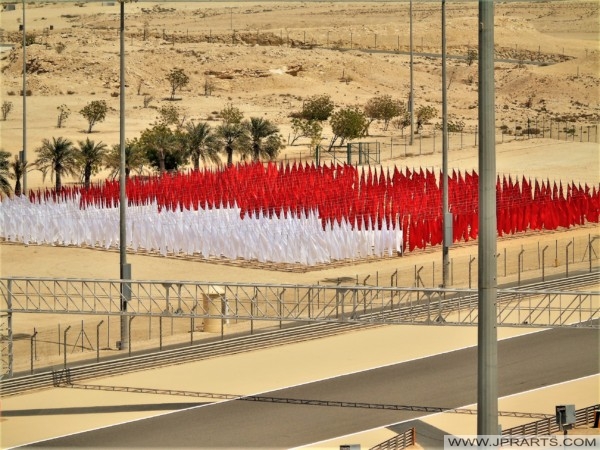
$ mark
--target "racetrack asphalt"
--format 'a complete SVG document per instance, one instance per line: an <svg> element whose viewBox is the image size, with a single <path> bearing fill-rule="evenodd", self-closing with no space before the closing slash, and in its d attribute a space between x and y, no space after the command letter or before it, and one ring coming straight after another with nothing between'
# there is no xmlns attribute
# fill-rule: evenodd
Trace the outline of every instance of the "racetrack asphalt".
<svg viewBox="0 0 600 450"><path fill-rule="evenodd" d="M420 411L373 409L235 400L218 403L35 443L29 446L40 448L256 448L290 448L422 416L427 413ZM353 402L421 407L455 408L476 402L477 381L476 368L477 348L471 347L451 352L261 394L261 397L329 401ZM498 345L498 396L505 396L599 373L600 369L599 330L570 328L543 331L500 341Z"/></svg>

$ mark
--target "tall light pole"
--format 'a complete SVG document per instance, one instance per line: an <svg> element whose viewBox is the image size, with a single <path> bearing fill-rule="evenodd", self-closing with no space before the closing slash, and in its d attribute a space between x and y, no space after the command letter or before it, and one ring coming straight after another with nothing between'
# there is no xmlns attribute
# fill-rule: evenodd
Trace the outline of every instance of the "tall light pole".
<svg viewBox="0 0 600 450"><path fill-rule="evenodd" d="M410 0L409 7L409 37L410 69L410 88L409 101L410 123L410 136L409 145L413 146L414 130L414 103L413 80L413 19L412 0Z"/></svg>
<svg viewBox="0 0 600 450"><path fill-rule="evenodd" d="M448 126L446 66L446 0L442 0L442 175L443 181L442 185L443 201L443 225L444 229L443 238L442 284L444 288L448 286L449 270L449 248L452 243L452 216L449 212L448 187Z"/></svg>
<svg viewBox="0 0 600 450"><path fill-rule="evenodd" d="M21 161L24 165L27 160L27 124L26 101L27 93L26 71L27 67L26 60L26 35L25 12L25 0L22 1L22 29L23 33L22 38L23 52L23 60L22 69L23 73L22 90L22 98L23 108L22 115L23 113L22 122L22 146ZM23 170L22 195L27 195L27 170Z"/></svg>
<svg viewBox="0 0 600 450"><path fill-rule="evenodd" d="M121 350L127 350L129 347L129 321L126 315L128 303L131 298L131 266L127 262L127 245L126 222L127 197L126 192L126 157L125 134L125 27L124 29L125 15L124 8L125 0L120 0L120 113L120 199L119 203L120 211L120 264L121 296L120 309L121 313L120 322L120 328Z"/></svg>
<svg viewBox="0 0 600 450"><path fill-rule="evenodd" d="M493 0L479 0L478 41L479 46L478 71L478 82L479 174L479 214L478 269L478 366L477 407L477 434L482 435L495 435L499 434L498 423L497 350L497 267L496 254L497 250L496 184L494 70L494 7Z"/></svg>

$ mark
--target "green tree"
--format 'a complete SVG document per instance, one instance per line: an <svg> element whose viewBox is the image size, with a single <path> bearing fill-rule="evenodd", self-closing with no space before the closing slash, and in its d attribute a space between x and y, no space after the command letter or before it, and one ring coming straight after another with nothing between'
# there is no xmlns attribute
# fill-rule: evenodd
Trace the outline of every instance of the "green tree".
<svg viewBox="0 0 600 450"><path fill-rule="evenodd" d="M167 171L177 170L184 162L184 156L181 144L181 138L179 133L173 131L164 124L158 124L153 127L145 130L141 134L138 143L151 166L158 170L161 176Z"/></svg>
<svg viewBox="0 0 600 450"><path fill-rule="evenodd" d="M450 119L447 123L447 131L451 133L454 132L460 132L464 130L465 125L464 121L458 120L454 120ZM443 130L443 123L436 123L435 128L439 130Z"/></svg>
<svg viewBox="0 0 600 450"><path fill-rule="evenodd" d="M393 120L392 119L392 123L396 128L401 130L403 136L404 134L404 129L410 125L410 114L406 109L400 116Z"/></svg>
<svg viewBox="0 0 600 450"><path fill-rule="evenodd" d="M311 97L304 102L300 115L301 118L309 120L325 121L329 119L333 111L335 106L330 96L326 94L322 95L317 95Z"/></svg>
<svg viewBox="0 0 600 450"><path fill-rule="evenodd" d="M224 124L240 124L243 119L243 114L239 108L233 106L233 105L229 104L223 109L218 113L222 119Z"/></svg>
<svg viewBox="0 0 600 450"><path fill-rule="evenodd" d="M329 148L331 149L337 140L341 139L340 145L343 145L346 140L352 140L357 138L363 136L368 120L363 112L354 106L337 110L330 118L330 124L334 135L331 141Z"/></svg>
<svg viewBox="0 0 600 450"><path fill-rule="evenodd" d="M367 126L366 133L368 136L368 130L369 126L373 121L378 120L382 121L384 124L384 131L387 131L390 121L396 117L400 116L407 110L403 102L399 100L394 99L389 95L380 96L371 98L366 104L364 108L365 115L369 120Z"/></svg>
<svg viewBox="0 0 600 450"><path fill-rule="evenodd" d="M95 100L88 103L81 111L80 109L80 114L87 120L89 125L87 133L92 133L92 127L97 123L104 121L108 108L106 101L102 100Z"/></svg>
<svg viewBox="0 0 600 450"><path fill-rule="evenodd" d="M233 154L234 150L245 147L245 143L247 139L246 130L240 123L227 123L227 122L217 127L216 132L216 136L218 137L219 141L218 147L223 149L227 156L227 165L230 166L233 164Z"/></svg>
<svg viewBox="0 0 600 450"><path fill-rule="evenodd" d="M62 188L62 177L65 175L77 175L78 166L77 155L77 151L71 141L62 137L56 138L44 139L41 146L35 150L38 156L34 164L38 170L42 172L44 180L48 173L55 178L55 191L59 193Z"/></svg>
<svg viewBox="0 0 600 450"><path fill-rule="evenodd" d="M416 109L415 115L417 124L417 131L421 130L424 124L436 116L438 112L436 108L432 106L421 106Z"/></svg>
<svg viewBox="0 0 600 450"><path fill-rule="evenodd" d="M316 120L310 120L299 118L292 118L291 122L291 126L293 135L290 145L293 145L298 139L302 137L308 137L311 141L311 146L314 146L313 143L318 143L321 139L323 128L320 122Z"/></svg>
<svg viewBox="0 0 600 450"><path fill-rule="evenodd" d="M181 109L175 105L162 105L158 110L157 123L162 124L167 126L174 125L180 127L182 122L181 117Z"/></svg>
<svg viewBox="0 0 600 450"><path fill-rule="evenodd" d="M256 117L251 117L250 120L243 122L243 125L246 129L250 138L252 159L258 162L262 156L271 160L275 159L279 152L284 146L279 132L279 128L267 119Z"/></svg>
<svg viewBox="0 0 600 450"><path fill-rule="evenodd" d="M143 173L144 166L149 163L142 149L138 144L137 137L131 140L127 139L125 145L125 173L126 179L128 179L132 170L139 174ZM115 144L107 153L105 156L104 163L105 167L111 170L109 176L114 179L118 177L120 173L121 161L121 153L119 144Z"/></svg>
<svg viewBox="0 0 600 450"><path fill-rule="evenodd" d="M12 191L9 180L10 176L9 167L9 159L12 154L4 150L0 150L0 190L4 195L8 196Z"/></svg>
<svg viewBox="0 0 600 450"><path fill-rule="evenodd" d="M191 159L194 170L199 170L201 160L204 164L208 161L217 164L221 164L221 160L218 151L218 146L217 139L210 125L206 122L196 124L192 121L185 123L182 135L182 144L185 155Z"/></svg>
<svg viewBox="0 0 600 450"><path fill-rule="evenodd" d="M171 95L170 100L174 100L176 91L187 85L189 82L189 78L187 74L185 74L184 70L180 68L173 68L166 77L169 82L171 87Z"/></svg>
<svg viewBox="0 0 600 450"><path fill-rule="evenodd" d="M90 185L91 177L99 172L103 163L105 160L108 149L107 145L100 141L101 142L96 143L88 138L86 140L79 141L79 151L77 154L77 158L80 168L85 189L89 189Z"/></svg>

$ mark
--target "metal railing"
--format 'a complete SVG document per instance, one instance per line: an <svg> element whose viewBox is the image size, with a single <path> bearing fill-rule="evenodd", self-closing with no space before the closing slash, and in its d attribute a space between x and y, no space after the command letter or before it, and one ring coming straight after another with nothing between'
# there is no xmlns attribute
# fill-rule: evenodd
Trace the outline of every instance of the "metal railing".
<svg viewBox="0 0 600 450"><path fill-rule="evenodd" d="M502 435L548 435L561 432L562 431L556 421L556 417L553 417L510 428L502 431ZM580 427L587 426L592 423L593 425L596 412L600 409L600 404L596 404L596 405L576 410L576 426Z"/></svg>
<svg viewBox="0 0 600 450"><path fill-rule="evenodd" d="M67 350L82 349L79 359L94 350L99 360L101 338L110 341L110 322L126 317L146 317L143 321L134 321L134 330L129 329L129 339L138 350L163 349L164 324L170 327L170 342L187 338L192 344L200 322L201 337L220 332L222 340L226 333L254 333L256 328L280 328L294 323L460 325L476 325L478 318L477 289L464 289L375 287L355 284L313 285L259 284L222 284L186 281L125 281L117 280L28 278L0 278L0 346L3 375L14 373L15 356L29 355L30 371L34 374L34 363L40 355L50 364L56 365L56 349L67 367ZM497 322L499 326L561 327L600 328L600 293L597 289L598 274L594 272L517 288L497 290ZM66 324L57 322L53 331L48 327L37 329L30 335L14 335L14 323L23 314L57 314L80 321ZM128 298L126 311L121 311L121 297L126 292ZM104 350L112 350L109 341ZM74 333L66 334L73 327Z"/></svg>
<svg viewBox="0 0 600 450"><path fill-rule="evenodd" d="M118 280L27 278L0 278L0 314L32 313L96 315L152 316L225 320L246 320L287 321L436 324L440 322L475 326L477 322L477 289L465 289L377 287L361 285L310 285L219 283L184 281L124 281ZM498 324L507 326L526 325L547 327L558 326L581 326L598 327L593 322L600 317L600 293L596 290L565 291L568 286L595 286L598 274L591 273L552 282L547 282L527 288L498 289ZM121 311L122 283L126 283L131 296L126 312Z"/></svg>
<svg viewBox="0 0 600 450"><path fill-rule="evenodd" d="M404 432L393 437L375 446L370 448L370 450L401 450L416 444L416 432L415 428L410 428Z"/></svg>

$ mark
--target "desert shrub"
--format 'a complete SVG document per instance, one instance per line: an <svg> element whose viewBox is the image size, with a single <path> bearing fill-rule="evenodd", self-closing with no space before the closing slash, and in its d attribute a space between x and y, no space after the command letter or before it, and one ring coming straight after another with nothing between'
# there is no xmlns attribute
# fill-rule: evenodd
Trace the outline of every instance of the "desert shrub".
<svg viewBox="0 0 600 450"><path fill-rule="evenodd" d="M4 121L6 121L9 114L12 111L13 107L13 103L9 101L3 101L2 106L1 104L0 110L3 122Z"/></svg>
<svg viewBox="0 0 600 450"><path fill-rule="evenodd" d="M62 42L58 42L55 46L55 51L59 54L60 54L66 49L66 45Z"/></svg>
<svg viewBox="0 0 600 450"><path fill-rule="evenodd" d="M146 94L145 93L143 100L143 106L144 108L148 108L150 105L150 104L154 99L154 97L150 95Z"/></svg>
<svg viewBox="0 0 600 450"><path fill-rule="evenodd" d="M59 112L57 120L57 128L62 128L66 120L69 117L71 110L64 104L61 105L56 108Z"/></svg>
<svg viewBox="0 0 600 450"><path fill-rule="evenodd" d="M25 45L28 46L29 46L36 43L37 34L33 32L26 32L25 39Z"/></svg>

